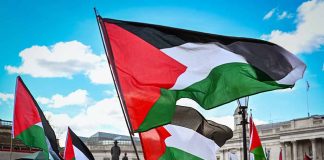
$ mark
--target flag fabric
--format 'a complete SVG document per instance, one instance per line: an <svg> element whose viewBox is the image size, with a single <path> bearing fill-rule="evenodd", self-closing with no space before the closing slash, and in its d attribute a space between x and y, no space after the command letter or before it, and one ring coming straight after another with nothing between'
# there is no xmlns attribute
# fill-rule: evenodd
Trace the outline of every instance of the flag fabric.
<svg viewBox="0 0 324 160"><path fill-rule="evenodd" d="M254 156L253 153L250 152L249 157L250 160L254 160Z"/></svg>
<svg viewBox="0 0 324 160"><path fill-rule="evenodd" d="M279 158L279 160L283 160L282 155L282 149L280 149Z"/></svg>
<svg viewBox="0 0 324 160"><path fill-rule="evenodd" d="M305 152L304 156L304 160L311 160L311 159Z"/></svg>
<svg viewBox="0 0 324 160"><path fill-rule="evenodd" d="M250 132L250 144L249 149L252 154L253 152L254 158L254 160L266 160L266 157L264 151L262 147L261 141L258 134L257 129L252 119L252 116L250 116L249 126Z"/></svg>
<svg viewBox="0 0 324 160"><path fill-rule="evenodd" d="M64 160L94 160L94 158L92 154L85 144L82 141L69 127L68 129L65 148L64 153Z"/></svg>
<svg viewBox="0 0 324 160"><path fill-rule="evenodd" d="M113 53L108 53L110 63L116 75L116 79L119 86L126 106L132 127L137 132L144 131L154 127L170 123L176 106L176 101L182 98L188 98L192 99L205 109L210 109L243 97L267 91L292 87L298 79L302 78L305 68L305 64L299 60L296 56L279 46L269 42L254 39L223 36L156 25L108 19L104 19L99 16L99 20L107 48Z"/></svg>
<svg viewBox="0 0 324 160"><path fill-rule="evenodd" d="M12 129L13 134L13 138L21 139L23 143L28 146L40 148L45 154L46 159L61 159L59 155L57 140L55 134L53 130L46 119L42 111L35 100L30 92L22 80L20 76L17 77L16 86L14 106L14 113L13 117L14 117Z"/></svg>
<svg viewBox="0 0 324 160"><path fill-rule="evenodd" d="M232 130L228 126L221 125L209 120L206 120L199 112L192 108L188 107L181 106L177 106L173 119L171 124L169 124L152 129L148 131L139 133L142 145L145 160L202 160L200 159L209 160L215 160L217 151L228 139L232 138L233 134Z"/></svg>

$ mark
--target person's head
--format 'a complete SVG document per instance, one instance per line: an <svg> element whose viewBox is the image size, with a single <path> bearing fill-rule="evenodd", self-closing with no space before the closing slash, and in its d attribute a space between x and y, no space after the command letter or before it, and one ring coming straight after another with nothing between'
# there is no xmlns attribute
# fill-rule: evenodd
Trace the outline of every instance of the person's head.
<svg viewBox="0 0 324 160"><path fill-rule="evenodd" d="M115 147L118 143L118 141L116 139L114 142Z"/></svg>
<svg viewBox="0 0 324 160"><path fill-rule="evenodd" d="M127 152L125 152L124 155L127 156Z"/></svg>

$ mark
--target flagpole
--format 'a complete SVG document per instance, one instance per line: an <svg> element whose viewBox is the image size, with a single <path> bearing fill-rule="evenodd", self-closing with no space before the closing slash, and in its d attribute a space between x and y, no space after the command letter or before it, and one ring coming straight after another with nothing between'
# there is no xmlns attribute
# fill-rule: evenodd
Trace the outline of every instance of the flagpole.
<svg viewBox="0 0 324 160"><path fill-rule="evenodd" d="M108 62L109 67L114 83L115 89L116 87L117 94L120 104L127 127L136 156L138 160L139 160L139 156L137 150L133 137L134 133L133 129L129 121L128 112L126 107L125 106L125 102L121 94L121 91L118 78L116 74L115 66L112 60L110 53L112 53L112 49L111 48L109 39L107 37L103 37L107 35L106 31L107 31L105 27L106 26L102 26L105 28L103 31L101 24L101 21L99 21L99 17L100 18L97 12L96 8L94 8L94 13L95 11L96 18L100 33L102 41Z"/></svg>
<svg viewBox="0 0 324 160"><path fill-rule="evenodd" d="M306 93L307 107L308 117L310 117L309 106L309 98L308 100L309 90L310 86L308 81L306 81L306 86L307 84L306 89Z"/></svg>
<svg viewBox="0 0 324 160"><path fill-rule="evenodd" d="M244 160L248 160L247 157L247 150L246 133L246 124L248 124L248 122L246 116L246 110L248 107L248 98L245 97L245 103L243 106L238 99L237 101L239 106L240 111L239 112L239 114L243 115L242 116L242 120L240 124L241 125L242 125L243 146L243 158Z"/></svg>

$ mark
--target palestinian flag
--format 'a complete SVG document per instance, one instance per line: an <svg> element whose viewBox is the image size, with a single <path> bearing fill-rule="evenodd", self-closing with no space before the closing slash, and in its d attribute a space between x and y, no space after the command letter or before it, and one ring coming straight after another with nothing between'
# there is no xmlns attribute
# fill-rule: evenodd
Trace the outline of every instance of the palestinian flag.
<svg viewBox="0 0 324 160"><path fill-rule="evenodd" d="M209 120L206 120L199 112L194 109L189 107L177 106L173 119L171 124L166 125L155 128L148 131L139 133L142 145L145 160L212 160L216 160L216 152L228 139L232 138L233 134L232 130L228 126L221 125Z"/></svg>
<svg viewBox="0 0 324 160"><path fill-rule="evenodd" d="M64 155L64 160L94 160L94 158L92 154L85 144L82 141L69 127L68 130L67 135L65 148Z"/></svg>
<svg viewBox="0 0 324 160"><path fill-rule="evenodd" d="M46 119L42 111L35 100L30 92L22 80L18 75L16 85L15 100L14 109L14 113L13 117L14 117L12 129L13 134L13 138L21 139L25 145L42 149L45 154L46 159L61 159L59 155L58 147L55 134L53 130Z"/></svg>
<svg viewBox="0 0 324 160"><path fill-rule="evenodd" d="M296 81L302 77L305 69L305 64L298 59L297 57L278 45L268 42L256 39L233 37L204 33L156 25L107 19L103 19L99 16L98 18L101 25L106 46L109 50L108 57L113 70L116 74L117 83L120 87L132 127L135 131L139 132L147 130L151 128L169 123L172 119L176 104L176 101L182 98L189 98L194 100L205 109L210 109L243 97L271 90L289 88L293 87Z"/></svg>
<svg viewBox="0 0 324 160"><path fill-rule="evenodd" d="M252 119L252 116L250 116L250 122L249 120L250 127L250 144L249 148L250 152L254 155L254 160L266 160L266 157L258 134L257 129Z"/></svg>

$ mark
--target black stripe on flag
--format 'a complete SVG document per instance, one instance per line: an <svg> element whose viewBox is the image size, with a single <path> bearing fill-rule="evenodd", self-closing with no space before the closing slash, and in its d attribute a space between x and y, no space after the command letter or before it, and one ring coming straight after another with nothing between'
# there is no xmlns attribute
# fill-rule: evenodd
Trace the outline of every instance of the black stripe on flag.
<svg viewBox="0 0 324 160"><path fill-rule="evenodd" d="M181 106L177 106L176 109L175 113L173 117L172 124L180 126L191 129L212 140L220 147L224 145L227 140L233 137L233 131L228 127L224 125L219 124L210 120L206 120L198 111L190 107Z"/></svg>
<svg viewBox="0 0 324 160"><path fill-rule="evenodd" d="M104 21L106 22L115 24L132 33L159 49L169 48L181 45L189 42L194 43L209 43L213 42L216 45L222 48L244 57L248 63L265 73L273 80L280 80L293 70L293 66L289 62L287 56L293 56L288 51L281 47L273 43L261 40L249 38L235 37L212 34L188 30L157 25L134 22L124 21L109 19L105 18Z"/></svg>
<svg viewBox="0 0 324 160"><path fill-rule="evenodd" d="M88 148L76 134L68 127L68 131L70 134L72 141L73 146L77 147L89 160L94 160L94 158L92 154Z"/></svg>

